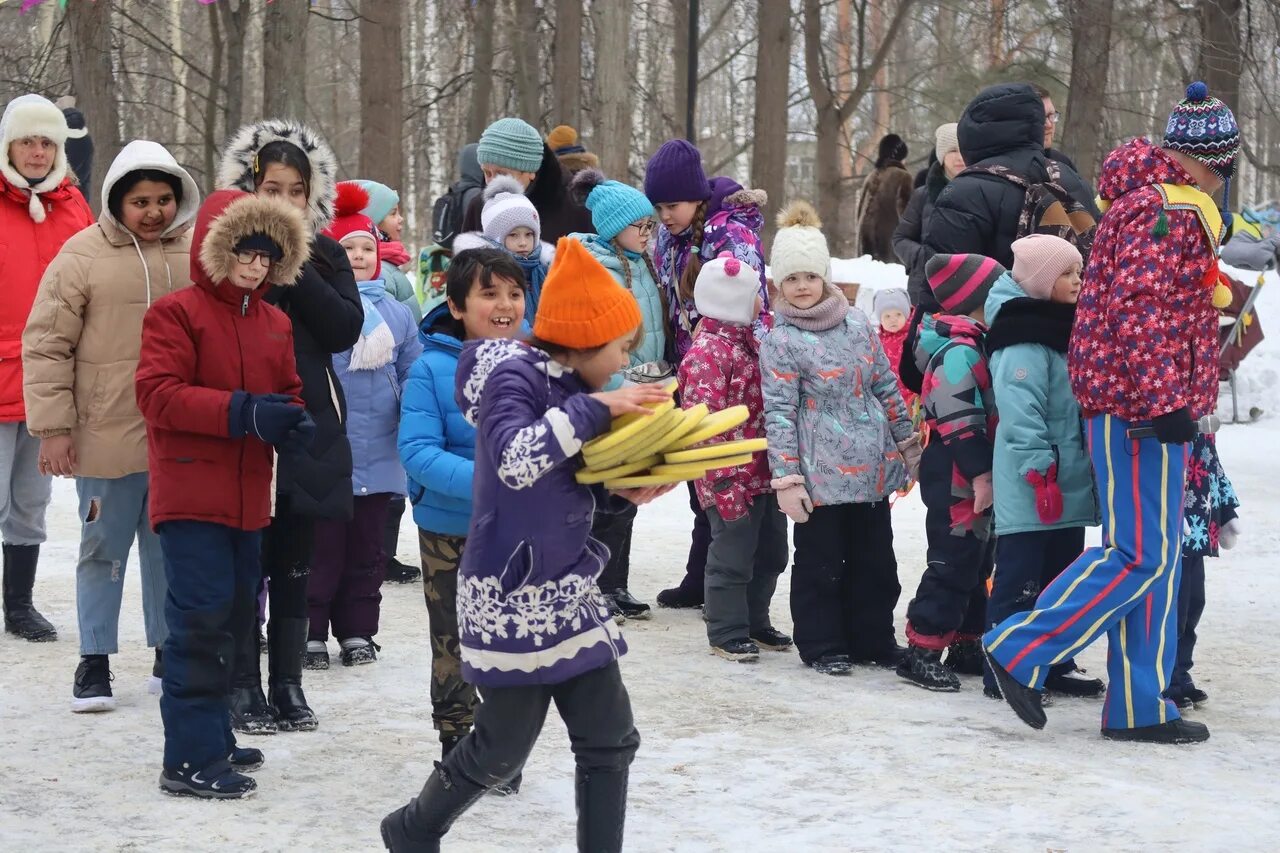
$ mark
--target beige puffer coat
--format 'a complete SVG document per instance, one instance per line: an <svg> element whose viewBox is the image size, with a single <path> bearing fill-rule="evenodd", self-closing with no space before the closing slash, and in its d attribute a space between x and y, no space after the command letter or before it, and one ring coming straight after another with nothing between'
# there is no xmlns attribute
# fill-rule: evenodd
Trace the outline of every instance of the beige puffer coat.
<svg viewBox="0 0 1280 853"><path fill-rule="evenodd" d="M154 300L190 284L190 228L199 205L199 188L165 148L153 142L139 140L128 144L114 161L103 184L101 199L108 200L113 185L128 172L146 168L176 175L183 185L183 196L173 223L158 241L140 242L105 207L97 223L71 237L45 270L23 337L24 396L28 429L37 439L69 434L73 435L80 477L116 478L148 470L145 426L135 400L134 378L139 356L143 316Z"/></svg>

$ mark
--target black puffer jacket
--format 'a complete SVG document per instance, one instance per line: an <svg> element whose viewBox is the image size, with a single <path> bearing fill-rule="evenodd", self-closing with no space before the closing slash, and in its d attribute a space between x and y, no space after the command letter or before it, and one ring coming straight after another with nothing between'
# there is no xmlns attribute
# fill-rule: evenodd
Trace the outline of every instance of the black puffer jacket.
<svg viewBox="0 0 1280 853"><path fill-rule="evenodd" d="M544 143L543 159L532 184L526 191L526 196L533 204L539 215L542 241L555 245L559 238L575 232L586 233L596 233L589 210L574 200L568 189L570 176L553 152ZM476 196L466 209L464 216L463 231L483 231L481 217L484 201L482 194Z"/></svg>
<svg viewBox="0 0 1280 853"><path fill-rule="evenodd" d="M925 225L924 242L930 254L974 253L992 257L1007 269L1013 267L1012 247L1025 194L1018 186L996 175L967 172L956 177L938 199ZM1049 179L1043 145L1045 115L1042 101L1028 84L1003 84L983 89L967 107L959 121L958 134L960 150L968 167L1001 165L1035 183Z"/></svg>
<svg viewBox="0 0 1280 853"><path fill-rule="evenodd" d="M1101 214L1096 205L1096 190L1088 185L1080 174L1072 159L1062 152L1056 149L1050 148L1045 151L1047 158L1058 164L1060 173L1059 181L1072 197L1086 208L1094 218L1095 222L1101 220Z"/></svg>
<svg viewBox="0 0 1280 853"><path fill-rule="evenodd" d="M949 183L943 165L936 162L929 167L925 183L914 191L910 201L899 222L892 239L894 250L909 274L908 291L912 305L922 305L929 311L940 310L927 281L925 266L932 253L924 246L924 227L931 214L937 199Z"/></svg>
<svg viewBox="0 0 1280 853"><path fill-rule="evenodd" d="M277 475L277 494L288 499L290 512L311 517L345 519L353 515L352 456L346 433L346 404L340 384L332 367L332 355L350 348L357 342L363 322L363 311L356 282L345 252L337 242L320 233L312 242L311 256L293 287L273 287L265 299L287 313L292 323L297 371L303 383L302 396L317 428L313 443L306 451L280 454Z"/></svg>

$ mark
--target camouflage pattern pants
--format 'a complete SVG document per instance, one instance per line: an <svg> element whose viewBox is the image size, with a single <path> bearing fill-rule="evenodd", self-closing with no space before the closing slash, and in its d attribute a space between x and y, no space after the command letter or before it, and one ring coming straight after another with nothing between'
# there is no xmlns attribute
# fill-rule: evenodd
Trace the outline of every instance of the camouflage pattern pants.
<svg viewBox="0 0 1280 853"><path fill-rule="evenodd" d="M465 544L465 538L432 533L419 529L420 555L432 653L432 674L430 692L433 709L433 724L443 738L464 736L472 729L477 701L476 689L462 679L456 603L457 593L457 572Z"/></svg>

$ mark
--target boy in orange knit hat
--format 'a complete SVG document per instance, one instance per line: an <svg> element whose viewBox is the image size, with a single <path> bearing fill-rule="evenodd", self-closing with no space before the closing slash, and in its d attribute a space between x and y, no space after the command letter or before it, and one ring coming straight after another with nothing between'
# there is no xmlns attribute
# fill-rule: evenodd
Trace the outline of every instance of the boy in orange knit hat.
<svg viewBox="0 0 1280 853"><path fill-rule="evenodd" d="M627 647L596 584L609 552L590 535L594 510L622 509L622 499L641 506L672 487L609 492L575 482L582 444L608 430L613 416L652 413L644 405L668 398L655 384L601 392L613 374L627 366L629 346L642 320L637 302L578 241L562 238L547 278L530 342L485 338L464 345L454 386L465 418L478 428L473 486L475 508L459 570L457 607L463 678L484 693L472 730L438 765L416 798L382 820L382 837L391 850L434 850L454 820L488 790L517 776L537 739L552 700L568 727L577 767L578 849L608 851L621 850L628 769L640 742L617 661Z"/></svg>

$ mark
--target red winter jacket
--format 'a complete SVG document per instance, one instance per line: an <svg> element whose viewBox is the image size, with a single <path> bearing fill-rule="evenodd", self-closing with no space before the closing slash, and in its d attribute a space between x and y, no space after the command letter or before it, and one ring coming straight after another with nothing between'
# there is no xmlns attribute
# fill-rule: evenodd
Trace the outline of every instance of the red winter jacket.
<svg viewBox="0 0 1280 853"><path fill-rule="evenodd" d="M1111 203L1099 225L1083 281L1069 352L1070 385L1086 415L1106 413L1130 421L1143 421L1186 407L1193 418L1214 412L1218 385L1217 316L1210 299L1217 279L1217 237L1211 240L1196 210L1168 203L1157 184L1194 185L1194 181L1175 159L1145 139L1135 139L1112 152L1104 163L1100 179L1100 196Z"/></svg>
<svg viewBox="0 0 1280 853"><path fill-rule="evenodd" d="M198 520L250 531L263 528L270 522L273 449L255 437L230 438L230 409L233 391L291 394L300 402L301 382L296 372L290 320L283 312L261 300L273 281L292 283L307 255L307 237L300 213L279 202L261 199L238 190L220 190L209 196L199 210L194 231L190 274L195 285L159 299L145 314L136 383L137 402L147 424L150 477L150 519L153 527L170 520ZM227 282L232 246L249 233L267 233L285 249L285 259L273 267L268 281L250 293Z"/></svg>
<svg viewBox="0 0 1280 853"><path fill-rule="evenodd" d="M40 194L46 213L45 221L38 223L32 219L29 209L30 192L15 187L0 175L0 422L20 422L25 420L21 362L22 336L42 277L47 266L71 236L94 224L95 220L83 196L68 177L56 188Z"/></svg>

